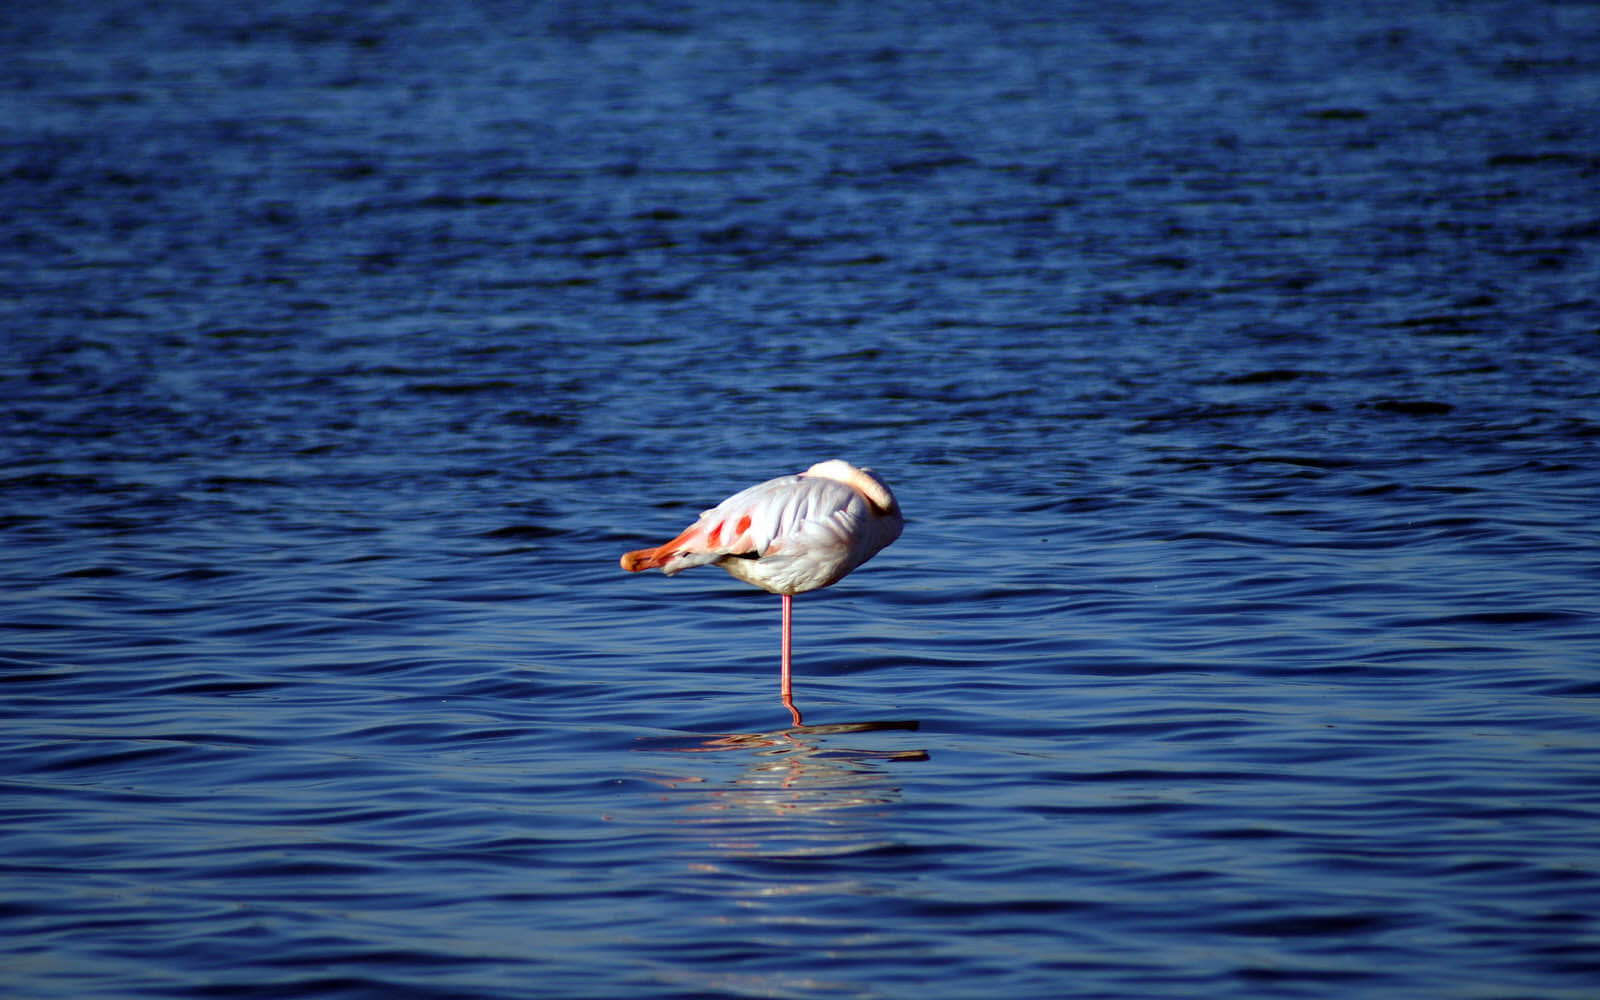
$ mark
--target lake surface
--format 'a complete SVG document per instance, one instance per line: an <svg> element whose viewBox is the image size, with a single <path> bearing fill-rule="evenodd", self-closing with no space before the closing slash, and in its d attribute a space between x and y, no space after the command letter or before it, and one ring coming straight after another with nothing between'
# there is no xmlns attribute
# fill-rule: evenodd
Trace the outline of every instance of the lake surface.
<svg viewBox="0 0 1600 1000"><path fill-rule="evenodd" d="M1588 3L1094 4L379 3L283 3L20 4L0 22L0 994L21 998L1016 997L1593 998L1600 989L1600 7ZM778 600L709 568L671 578L623 574L620 553L664 540L734 490L834 456L873 466L894 489L908 517L901 539L839 585L795 601L797 727L777 699Z"/></svg>

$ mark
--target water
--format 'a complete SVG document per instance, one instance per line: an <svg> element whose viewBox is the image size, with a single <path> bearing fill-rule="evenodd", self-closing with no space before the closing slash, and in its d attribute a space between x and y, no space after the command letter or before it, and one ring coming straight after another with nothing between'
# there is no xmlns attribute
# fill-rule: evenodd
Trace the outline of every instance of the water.
<svg viewBox="0 0 1600 1000"><path fill-rule="evenodd" d="M0 747L0 993L29 998L260 996L1592 997L1600 987L1600 551L1592 506L1600 490L1600 9L1588 4L1118 5L379 4L343 12L291 0L260 5L14 4L0 25L0 415ZM837 587L796 600L797 729L777 699L777 600L712 571L630 578L615 563L740 487L832 456L874 466L894 488L909 518L903 538Z"/></svg>

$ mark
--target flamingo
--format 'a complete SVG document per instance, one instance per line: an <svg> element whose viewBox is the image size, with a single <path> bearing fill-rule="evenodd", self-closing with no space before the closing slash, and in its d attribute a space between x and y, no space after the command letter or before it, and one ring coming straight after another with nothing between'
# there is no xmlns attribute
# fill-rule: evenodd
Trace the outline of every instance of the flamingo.
<svg viewBox="0 0 1600 1000"><path fill-rule="evenodd" d="M792 701L790 664L792 595L832 585L895 540L904 527L900 507L887 486L871 471L836 459L818 463L799 474L780 477L747 488L701 514L698 520L676 537L660 546L625 553L620 566L631 573L659 568L668 576L696 566L716 564L740 580L782 596L780 693L797 726L802 720Z"/></svg>

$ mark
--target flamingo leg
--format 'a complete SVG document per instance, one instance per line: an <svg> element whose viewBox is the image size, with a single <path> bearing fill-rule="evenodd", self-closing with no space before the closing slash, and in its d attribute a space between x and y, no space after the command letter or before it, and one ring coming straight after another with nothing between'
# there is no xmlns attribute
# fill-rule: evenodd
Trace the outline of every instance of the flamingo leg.
<svg viewBox="0 0 1600 1000"><path fill-rule="evenodd" d="M800 711L793 705L791 679L791 629L792 595L785 593L781 595L782 603L781 652L780 693L782 703L788 708L792 715L794 724L798 726L802 724Z"/></svg>

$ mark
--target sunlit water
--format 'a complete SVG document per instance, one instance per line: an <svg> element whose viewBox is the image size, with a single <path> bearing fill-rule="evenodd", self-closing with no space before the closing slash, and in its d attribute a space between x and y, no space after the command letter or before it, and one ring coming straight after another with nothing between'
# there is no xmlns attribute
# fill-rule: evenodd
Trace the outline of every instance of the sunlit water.
<svg viewBox="0 0 1600 1000"><path fill-rule="evenodd" d="M0 994L19 997L1593 997L1600 988L1600 297L1600 10L1590 4L1118 5L381 4L345 12L281 4L26 4L0 18L0 682ZM620 552L664 540L729 492L832 456L874 466L894 488L909 519L902 539L837 587L796 599L797 729L777 698L778 600L707 568L670 579L621 573Z"/></svg>

